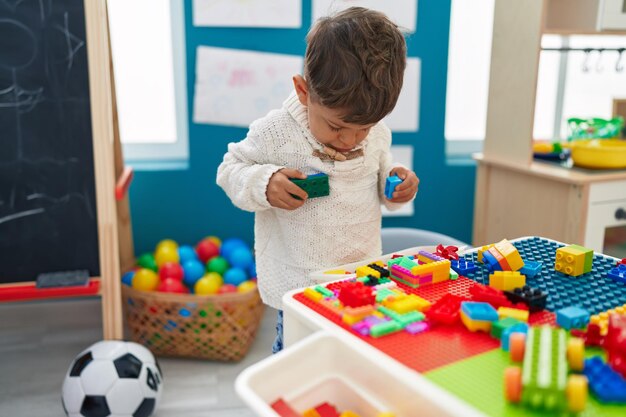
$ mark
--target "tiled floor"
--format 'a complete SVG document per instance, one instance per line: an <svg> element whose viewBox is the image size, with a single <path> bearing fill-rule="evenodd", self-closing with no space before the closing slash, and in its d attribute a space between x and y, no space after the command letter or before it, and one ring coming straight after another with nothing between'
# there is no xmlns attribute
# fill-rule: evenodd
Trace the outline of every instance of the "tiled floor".
<svg viewBox="0 0 626 417"><path fill-rule="evenodd" d="M13 417L61 417L65 415L61 403L61 388L67 368L77 353L91 344L101 339L101 315L99 298L25 303L0 303L0 416ZM237 364L177 359L159 359L165 382L162 400L154 416L159 417L183 416L188 417L254 417L253 413L245 406L235 393L233 384L236 377L244 368L271 354L271 348L275 333L276 312L268 307L254 343L244 360Z"/></svg>

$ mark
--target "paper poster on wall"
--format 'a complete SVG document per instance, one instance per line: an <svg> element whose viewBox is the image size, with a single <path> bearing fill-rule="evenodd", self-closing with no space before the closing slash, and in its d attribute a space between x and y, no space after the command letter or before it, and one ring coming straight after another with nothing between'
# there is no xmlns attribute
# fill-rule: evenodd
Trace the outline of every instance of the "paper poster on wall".
<svg viewBox="0 0 626 417"><path fill-rule="evenodd" d="M261 27L284 28L301 28L302 0L193 0L193 26L234 27Z"/></svg>
<svg viewBox="0 0 626 417"><path fill-rule="evenodd" d="M391 145L391 152L394 163L398 163L403 165L413 171L413 146L409 145ZM383 216L387 217L414 216L414 201L412 201L403 205L400 209L393 211L388 210L383 205L382 210Z"/></svg>
<svg viewBox="0 0 626 417"><path fill-rule="evenodd" d="M389 18L406 31L410 33L415 32L417 19L417 6L418 0L312 0L312 20L314 21L323 16L326 16L353 6L360 6L380 11L386 14Z"/></svg>
<svg viewBox="0 0 626 417"><path fill-rule="evenodd" d="M420 58L408 58L403 82L403 86L395 108L384 120L390 129L395 132L416 132L419 128L419 123L421 62Z"/></svg>
<svg viewBox="0 0 626 417"><path fill-rule="evenodd" d="M199 123L215 124L246 127L253 121L265 115L272 109L279 108L293 89L292 76L302 72L303 58L299 56L201 46L197 48L196 77L193 122Z"/></svg>

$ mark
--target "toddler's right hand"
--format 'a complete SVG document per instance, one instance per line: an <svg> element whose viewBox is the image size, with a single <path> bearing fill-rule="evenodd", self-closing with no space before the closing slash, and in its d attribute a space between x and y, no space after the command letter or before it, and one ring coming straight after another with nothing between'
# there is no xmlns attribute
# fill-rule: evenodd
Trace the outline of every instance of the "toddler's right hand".
<svg viewBox="0 0 626 417"><path fill-rule="evenodd" d="M288 210L293 210L302 206L308 197L307 193L291 181L290 182L289 178L306 179L306 175L295 169L283 168L273 174L268 183L266 194L267 199L271 206ZM292 194L301 198L301 200L294 198Z"/></svg>

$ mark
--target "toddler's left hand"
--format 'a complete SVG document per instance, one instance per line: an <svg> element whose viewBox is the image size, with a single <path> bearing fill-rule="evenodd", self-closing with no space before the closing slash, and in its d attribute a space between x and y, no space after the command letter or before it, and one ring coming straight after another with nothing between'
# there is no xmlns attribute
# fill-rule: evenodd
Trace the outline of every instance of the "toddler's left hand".
<svg viewBox="0 0 626 417"><path fill-rule="evenodd" d="M403 167L396 167L390 171L390 176L396 175L404 181L396 187L392 197L391 202L402 203L410 201L415 196L418 191L419 179L414 172Z"/></svg>

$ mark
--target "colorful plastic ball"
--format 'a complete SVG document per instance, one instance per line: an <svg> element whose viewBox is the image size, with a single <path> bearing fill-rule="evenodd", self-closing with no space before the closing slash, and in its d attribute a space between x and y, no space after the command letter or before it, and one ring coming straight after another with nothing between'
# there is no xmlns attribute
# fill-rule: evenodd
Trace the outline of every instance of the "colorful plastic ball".
<svg viewBox="0 0 626 417"><path fill-rule="evenodd" d="M228 270L229 266L228 261L224 258L220 256L217 256L209 260L207 264L207 271L211 272L215 272L222 275Z"/></svg>
<svg viewBox="0 0 626 417"><path fill-rule="evenodd" d="M231 284L237 286L247 279L247 275L245 271L239 268L232 268L225 272L223 277L226 284Z"/></svg>
<svg viewBox="0 0 626 417"><path fill-rule="evenodd" d="M205 239L207 239L213 242L218 248L221 247L222 242L220 241L222 240L215 236L209 236Z"/></svg>
<svg viewBox="0 0 626 417"><path fill-rule="evenodd" d="M253 257L251 252L248 248L242 247L238 247L233 249L231 253L229 258L227 258L232 266L247 270L253 261Z"/></svg>
<svg viewBox="0 0 626 417"><path fill-rule="evenodd" d="M183 264L188 261L193 260L198 260L197 254L196 253L193 247L188 245L183 245L185 246L180 246L178 249L179 257L179 261L182 265Z"/></svg>
<svg viewBox="0 0 626 417"><path fill-rule="evenodd" d="M144 268L150 269L157 273L158 269L154 256L150 253L143 253L137 260L137 264L143 268Z"/></svg>
<svg viewBox="0 0 626 417"><path fill-rule="evenodd" d="M234 293L237 292L237 286L230 284L225 284L221 286L218 292L220 294L230 293Z"/></svg>
<svg viewBox="0 0 626 417"><path fill-rule="evenodd" d="M212 272L208 273L196 282L194 288L195 294L202 295L217 294L223 283L223 278L217 273Z"/></svg>
<svg viewBox="0 0 626 417"><path fill-rule="evenodd" d="M205 263L212 258L219 255L220 251L219 247L213 242L207 239L205 239L198 243L195 249L198 256L201 261Z"/></svg>
<svg viewBox="0 0 626 417"><path fill-rule="evenodd" d="M243 240L236 238L230 238L223 241L220 250L220 254L227 259L229 259L231 253L235 248L241 247L248 248L248 246Z"/></svg>
<svg viewBox="0 0 626 417"><path fill-rule="evenodd" d="M186 286L181 282L183 281L173 278L164 278L161 282L157 288L157 290L161 292L176 293L188 293L189 291Z"/></svg>
<svg viewBox="0 0 626 417"><path fill-rule="evenodd" d="M157 245L155 249L155 253L157 252L161 249L165 247L167 247L173 250L178 250L178 243L171 239L165 239L160 241Z"/></svg>
<svg viewBox="0 0 626 417"><path fill-rule="evenodd" d="M179 259L178 248L175 249L170 246L164 246L155 252L155 260L158 267L160 267L164 264L169 262L174 263L178 263L180 258Z"/></svg>
<svg viewBox="0 0 626 417"><path fill-rule="evenodd" d="M253 281L247 280L238 285L237 288L238 292L246 292L254 290L257 286L255 282Z"/></svg>
<svg viewBox="0 0 626 417"><path fill-rule="evenodd" d="M132 287L139 290L148 291L155 291L159 284L159 277L155 272L150 269L143 268L138 270L137 270L132 281Z"/></svg>
<svg viewBox="0 0 626 417"><path fill-rule="evenodd" d="M256 266L256 262L253 261L250 265L247 270L250 277L256 277L257 275Z"/></svg>
<svg viewBox="0 0 626 417"><path fill-rule="evenodd" d="M134 276L136 272L135 270L131 270L131 271L126 272L121 278L122 283L125 285L130 286L132 287L132 283Z"/></svg>
<svg viewBox="0 0 626 417"><path fill-rule="evenodd" d="M198 280L204 275L204 267L202 263L196 260L186 261L183 265L184 275L183 282L189 287L193 287Z"/></svg>
<svg viewBox="0 0 626 417"><path fill-rule="evenodd" d="M162 281L163 279L170 278L176 279L182 282L184 275L184 271L180 264L172 262L165 262L159 269L159 275Z"/></svg>

